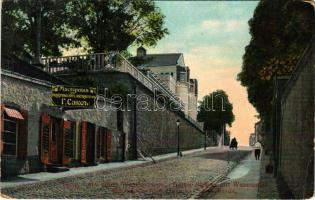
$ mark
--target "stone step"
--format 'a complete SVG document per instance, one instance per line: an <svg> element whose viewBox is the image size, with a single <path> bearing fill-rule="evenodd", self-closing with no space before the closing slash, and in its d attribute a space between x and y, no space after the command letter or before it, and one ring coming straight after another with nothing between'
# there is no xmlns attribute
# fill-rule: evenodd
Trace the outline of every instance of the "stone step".
<svg viewBox="0 0 315 200"><path fill-rule="evenodd" d="M47 172L57 173L60 172L69 171L69 168L67 167L61 166L57 164L48 164L47 167Z"/></svg>

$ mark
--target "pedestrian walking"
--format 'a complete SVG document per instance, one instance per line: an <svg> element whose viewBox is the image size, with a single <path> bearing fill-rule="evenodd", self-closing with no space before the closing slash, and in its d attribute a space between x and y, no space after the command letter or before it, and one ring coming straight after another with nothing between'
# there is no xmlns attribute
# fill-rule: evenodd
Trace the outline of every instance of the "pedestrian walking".
<svg viewBox="0 0 315 200"><path fill-rule="evenodd" d="M260 142L258 140L254 145L255 152L255 156L256 160L260 160L261 148L262 147Z"/></svg>
<svg viewBox="0 0 315 200"><path fill-rule="evenodd" d="M231 140L230 145L230 149L233 150L233 149L237 150L237 147L238 143L235 137Z"/></svg>

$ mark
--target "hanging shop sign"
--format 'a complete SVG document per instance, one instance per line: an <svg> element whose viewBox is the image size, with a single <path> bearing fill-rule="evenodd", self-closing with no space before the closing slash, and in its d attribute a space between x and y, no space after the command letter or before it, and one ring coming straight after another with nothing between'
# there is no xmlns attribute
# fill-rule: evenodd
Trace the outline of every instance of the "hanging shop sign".
<svg viewBox="0 0 315 200"><path fill-rule="evenodd" d="M97 89L93 87L78 87L70 86L54 85L52 86L51 99L51 106L56 106L61 107L72 108L70 107L77 108L89 108L94 107L95 100L97 93Z"/></svg>

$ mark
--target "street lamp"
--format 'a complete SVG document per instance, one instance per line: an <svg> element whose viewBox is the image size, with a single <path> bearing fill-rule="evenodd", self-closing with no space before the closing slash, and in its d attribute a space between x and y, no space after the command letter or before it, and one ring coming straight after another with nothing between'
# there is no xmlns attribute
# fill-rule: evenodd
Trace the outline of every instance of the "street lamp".
<svg viewBox="0 0 315 200"><path fill-rule="evenodd" d="M207 144L207 140L206 142L207 138L207 130L205 130L204 135L204 150L206 150Z"/></svg>
<svg viewBox="0 0 315 200"><path fill-rule="evenodd" d="M179 139L179 131L180 121L178 118L176 122L177 128L177 155L180 156L180 152Z"/></svg>

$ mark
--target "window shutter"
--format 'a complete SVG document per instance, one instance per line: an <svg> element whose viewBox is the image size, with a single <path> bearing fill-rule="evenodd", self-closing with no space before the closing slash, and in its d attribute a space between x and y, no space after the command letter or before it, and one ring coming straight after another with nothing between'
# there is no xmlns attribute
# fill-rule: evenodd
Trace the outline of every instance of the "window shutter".
<svg viewBox="0 0 315 200"><path fill-rule="evenodd" d="M107 153L107 128L102 128L102 143L103 141L102 155L105 162L107 159L107 155L106 157Z"/></svg>
<svg viewBox="0 0 315 200"><path fill-rule="evenodd" d="M1 104L1 118L0 133L0 152L2 156L3 145L2 140L2 133L4 129L4 119L3 121L4 115L4 106L5 105Z"/></svg>
<svg viewBox="0 0 315 200"><path fill-rule="evenodd" d="M43 164L48 164L49 162L49 145L50 127L50 121L51 121L50 117L47 113L43 113L41 116L41 143L40 150L41 160Z"/></svg>
<svg viewBox="0 0 315 200"><path fill-rule="evenodd" d="M71 127L71 124L73 124L69 121L63 121L63 164L66 165L70 163L73 156L72 154L73 154L73 134Z"/></svg>
<svg viewBox="0 0 315 200"><path fill-rule="evenodd" d="M97 127L96 138L96 159L99 160L100 160L101 156L101 127Z"/></svg>
<svg viewBox="0 0 315 200"><path fill-rule="evenodd" d="M84 120L81 124L81 163L87 163L86 155L87 141L87 122L85 121Z"/></svg>
<svg viewBox="0 0 315 200"><path fill-rule="evenodd" d="M107 158L106 159L108 162L112 160L112 154L111 150L112 142L112 131L108 129L107 130L107 135L106 133L107 137L107 142L106 146L107 150L106 154Z"/></svg>
<svg viewBox="0 0 315 200"><path fill-rule="evenodd" d="M28 135L28 113L26 110L22 110L20 111L24 119L25 120L19 120L18 125L18 134L17 153L17 157L20 159L26 159L27 155L27 151Z"/></svg>

